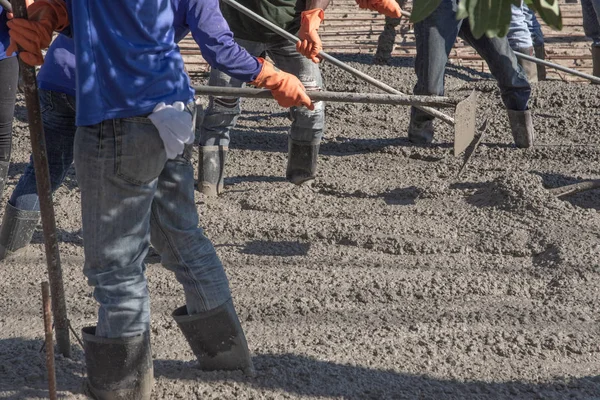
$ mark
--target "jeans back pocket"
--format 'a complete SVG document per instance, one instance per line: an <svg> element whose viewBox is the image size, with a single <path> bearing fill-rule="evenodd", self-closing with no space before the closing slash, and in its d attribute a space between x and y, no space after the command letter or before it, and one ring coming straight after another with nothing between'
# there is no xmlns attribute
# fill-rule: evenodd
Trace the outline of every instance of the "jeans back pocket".
<svg viewBox="0 0 600 400"><path fill-rule="evenodd" d="M126 181L138 185L144 185L150 183L160 175L167 161L166 154L162 140L155 126L148 118L138 117L120 119L115 121L117 125L115 131L116 159L116 175Z"/></svg>

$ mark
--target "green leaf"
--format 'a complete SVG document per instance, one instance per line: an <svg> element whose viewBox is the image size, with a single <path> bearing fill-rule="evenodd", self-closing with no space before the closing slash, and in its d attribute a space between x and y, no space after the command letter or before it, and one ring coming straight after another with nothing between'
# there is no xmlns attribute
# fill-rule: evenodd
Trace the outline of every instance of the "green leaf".
<svg viewBox="0 0 600 400"><path fill-rule="evenodd" d="M532 8L537 11L540 16L548 25L554 29L558 30L562 30L562 17L560 8L557 0L532 0Z"/></svg>
<svg viewBox="0 0 600 400"><path fill-rule="evenodd" d="M481 38L485 33L488 37L505 36L509 28L511 16L511 6L515 0L470 0L468 9L469 15L469 23L473 34L475 38Z"/></svg>
<svg viewBox="0 0 600 400"><path fill-rule="evenodd" d="M431 14L434 10L438 8L442 0L415 0L413 3L413 7L411 15L410 21L414 23L421 21Z"/></svg>
<svg viewBox="0 0 600 400"><path fill-rule="evenodd" d="M470 1L471 0L460 0L458 4L458 8L456 18L457 20L461 20L467 18L468 18L469 14L468 13L468 5Z"/></svg>

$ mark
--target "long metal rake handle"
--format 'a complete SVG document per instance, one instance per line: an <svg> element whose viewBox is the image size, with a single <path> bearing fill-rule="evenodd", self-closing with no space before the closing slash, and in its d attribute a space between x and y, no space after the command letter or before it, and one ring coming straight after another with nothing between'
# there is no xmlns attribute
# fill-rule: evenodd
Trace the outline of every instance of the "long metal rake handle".
<svg viewBox="0 0 600 400"><path fill-rule="evenodd" d="M390 105L414 105L442 107L456 107L459 101L447 97L435 96L400 95L390 94L319 91L308 91L307 94L314 102L319 101L351 103L385 104ZM193 88L198 95L205 95L225 97L267 98L273 98L271 91L263 89L243 88L235 88L211 86L197 86Z"/></svg>

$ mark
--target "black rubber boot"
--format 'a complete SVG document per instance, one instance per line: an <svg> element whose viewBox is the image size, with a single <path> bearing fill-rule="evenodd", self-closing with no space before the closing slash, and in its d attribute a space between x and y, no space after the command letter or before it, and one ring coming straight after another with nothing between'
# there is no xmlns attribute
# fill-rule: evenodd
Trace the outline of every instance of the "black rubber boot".
<svg viewBox="0 0 600 400"><path fill-rule="evenodd" d="M224 168L228 151L228 147L222 146L199 146L199 153L198 190L207 196L214 197L223 192Z"/></svg>
<svg viewBox="0 0 600 400"><path fill-rule="evenodd" d="M527 77L527 79L530 84L538 82L538 75L537 64L531 61L526 60L519 58L517 60L522 67ZM534 56L534 47L528 47L526 48L520 48L515 50L516 52L530 56Z"/></svg>
<svg viewBox="0 0 600 400"><path fill-rule="evenodd" d="M2 198L3 193L8 175L9 165L10 167L10 162L2 161L0 161L0 198Z"/></svg>
<svg viewBox="0 0 600 400"><path fill-rule="evenodd" d="M538 46L534 46L534 51L535 57L541 60L545 60L545 47L543 43L542 45ZM546 66L539 64L537 64L537 73L538 79L539 81L543 81L547 79L546 68Z"/></svg>
<svg viewBox="0 0 600 400"><path fill-rule="evenodd" d="M428 120L421 123L417 123L412 119L411 119L408 130L408 138L410 142L415 144L422 145L429 144L433 142L434 134L434 129L433 120Z"/></svg>
<svg viewBox="0 0 600 400"><path fill-rule="evenodd" d="M200 369L208 371L221 370L241 370L250 376L254 376L254 369L245 336L233 305L232 300L212 310L198 314L188 315L186 306L182 306L174 311L172 315L186 339L198 360Z"/></svg>
<svg viewBox="0 0 600 400"><path fill-rule="evenodd" d="M150 399L153 383L153 368L149 332L134 337L118 339L95 337L96 326L82 328L87 373L86 390L88 395L97 400L143 400Z"/></svg>
<svg viewBox="0 0 600 400"><path fill-rule="evenodd" d="M533 146L534 142L534 132L531 113L530 110L523 111L507 110L510 126L516 147L521 148L528 148Z"/></svg>
<svg viewBox="0 0 600 400"><path fill-rule="evenodd" d="M320 145L318 140L311 143L297 141L289 138L288 143L288 159L286 177L289 181L297 185L301 185L314 180L316 176L317 162L319 149Z"/></svg>
<svg viewBox="0 0 600 400"><path fill-rule="evenodd" d="M3 260L7 255L20 249L26 246L30 243L33 234L40 218L40 211L19 210L7 202L4 214L2 224L0 228L0 260Z"/></svg>
<svg viewBox="0 0 600 400"><path fill-rule="evenodd" d="M592 52L593 72L593 76L600 77L600 46L592 46Z"/></svg>

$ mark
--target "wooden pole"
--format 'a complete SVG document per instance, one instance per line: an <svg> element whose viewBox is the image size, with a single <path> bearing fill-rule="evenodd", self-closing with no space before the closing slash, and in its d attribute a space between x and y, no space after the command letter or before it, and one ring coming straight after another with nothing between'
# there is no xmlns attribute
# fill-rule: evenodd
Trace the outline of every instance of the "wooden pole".
<svg viewBox="0 0 600 400"><path fill-rule="evenodd" d="M48 282L42 282L41 286L42 292L43 313L45 334L46 367L47 367L49 393L50 400L57 400L56 378L54 359L54 350L53 341L52 324L50 298L49 287Z"/></svg>
<svg viewBox="0 0 600 400"><path fill-rule="evenodd" d="M69 332L69 323L67 315L60 257L56 233L56 228L45 139L36 80L35 67L29 66L19 58L20 71L22 75L28 117L33 159L39 199L47 265L51 292L52 308L55 324L58 351L65 357L70 358L71 354ZM14 17L27 19L27 12L25 0L12 0L12 5Z"/></svg>

